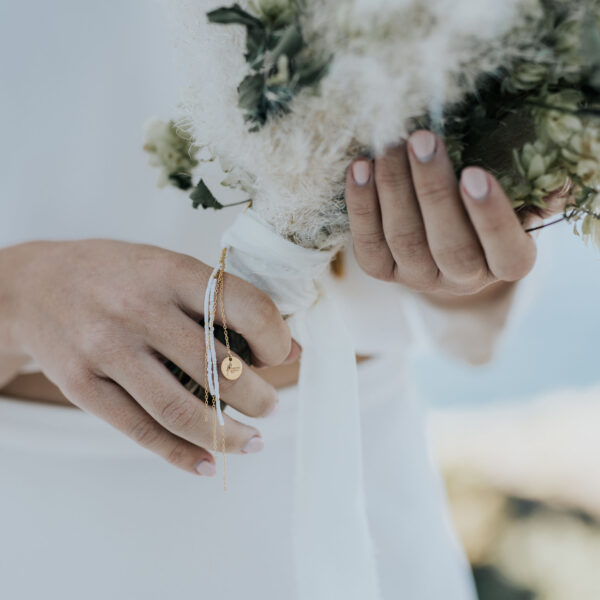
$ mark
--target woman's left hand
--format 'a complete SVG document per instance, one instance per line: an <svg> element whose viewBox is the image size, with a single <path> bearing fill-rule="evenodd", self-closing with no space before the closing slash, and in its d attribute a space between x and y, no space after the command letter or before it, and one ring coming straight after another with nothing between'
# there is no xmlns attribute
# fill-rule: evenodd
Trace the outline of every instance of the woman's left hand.
<svg viewBox="0 0 600 600"><path fill-rule="evenodd" d="M527 233L498 182L491 174L478 167L464 168L458 183L443 143L439 137L429 131L417 131L404 143L388 150L383 156L372 161L366 158L356 159L348 170L346 185L346 199L357 261L366 273L378 279L398 282L417 291L461 295L474 294L498 281L513 282L524 277L533 267L536 257L536 247L531 235ZM540 217L531 215L526 222L527 228L541 224Z"/></svg>

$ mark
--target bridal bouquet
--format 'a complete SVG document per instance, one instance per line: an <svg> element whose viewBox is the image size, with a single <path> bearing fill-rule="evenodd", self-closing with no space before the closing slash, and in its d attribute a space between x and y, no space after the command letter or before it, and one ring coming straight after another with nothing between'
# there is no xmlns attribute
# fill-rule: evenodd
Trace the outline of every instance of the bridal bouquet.
<svg viewBox="0 0 600 600"><path fill-rule="evenodd" d="M420 127L433 130L443 137L457 170L475 163L495 172L521 215L533 210L543 216L546 200L559 196L567 201L562 219L572 222L577 233L600 244L600 1L594 0L256 0L225 6L211 0L171 0L180 59L186 66L186 84L182 99L182 115L174 122L149 124L145 148L161 171L161 181L189 191L194 207L223 208L218 196L197 173L205 162L217 160L226 175L222 185L241 189L252 204L223 235L229 271L250 281L271 295L304 348L299 385L295 511L295 562L299 599L375 600L380 597L364 504L361 467L360 427L355 355L337 310L328 300L319 280L349 231L344 196L345 169L358 154L374 156Z"/></svg>
<svg viewBox="0 0 600 600"><path fill-rule="evenodd" d="M376 154L417 128L430 128L443 136L457 170L476 163L496 173L518 211L544 210L544 199L558 192L567 198L563 219L573 222L578 233L600 245L600 102L600 3L593 0L509 0L503 3L436 0L261 0L208 10L214 3L177 0L182 54L189 67L189 84L183 99L184 115L176 125L155 123L149 128L147 148L164 171L162 180L191 191L195 207L221 207L202 179L194 183L192 170L201 162L218 158L227 176L222 184L242 188L252 200L253 209L284 237L306 248L330 248L339 245L348 228L343 195L344 174L349 161L358 154Z"/></svg>

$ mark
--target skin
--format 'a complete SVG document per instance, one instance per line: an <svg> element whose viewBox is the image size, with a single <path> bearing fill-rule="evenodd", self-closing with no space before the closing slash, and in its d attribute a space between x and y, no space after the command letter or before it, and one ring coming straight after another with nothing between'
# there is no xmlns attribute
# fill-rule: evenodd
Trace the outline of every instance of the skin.
<svg viewBox="0 0 600 600"><path fill-rule="evenodd" d="M214 457L204 448L212 446L212 421L209 409L176 381L162 362L162 356L171 360L198 381L203 381L204 333L198 321L203 311L203 296L212 268L192 258L155 247L108 240L87 240L71 242L33 242L0 250L0 271L3 283L0 299L0 347L5 364L18 364L22 357L31 356L71 403L103 419L172 464L190 472L214 475ZM288 326L269 297L251 285L229 274L225 276L225 308L230 327L245 336L251 348L255 364L272 367L297 358L300 346L292 342ZM277 403L276 389L251 369L245 369L237 381L221 380L222 399L248 417L264 417L272 411ZM227 451L241 453L260 451L263 444L258 430L225 415L225 435ZM219 362L226 356L225 347L217 344L217 358Z"/></svg>
<svg viewBox="0 0 600 600"><path fill-rule="evenodd" d="M477 167L467 167L457 180L442 140L430 132L417 130L406 142L389 149L377 159L357 158L347 172L346 197L356 259L365 272L375 278L400 284L425 294L436 302L449 305L467 305L492 299L501 293L502 289L523 278L533 268L536 258L536 248L532 235L527 233L498 182L491 174ZM541 222L540 217L529 215L524 227L534 227ZM544 217L561 208L557 206Z"/></svg>
<svg viewBox="0 0 600 600"><path fill-rule="evenodd" d="M204 475L215 475L214 457L205 449L212 446L212 421L204 405L175 380L161 361L167 357L198 381L203 381L204 332L198 323L203 311L203 294L212 268L190 257L151 246L104 240L86 240L70 242L33 242L0 250L0 387L15 375L30 356L70 402L101 418L180 469ZM346 196L357 262L369 276L409 287L444 305L471 305L494 301L503 289L525 276L534 265L537 250L495 178L479 168L465 168L458 183L441 139L427 132L415 132L407 142L390 149L376 159L358 158L347 171ZM251 285L231 275L225 275L226 309L230 327L248 339L255 364L264 368L297 361L301 348L291 339L289 329L270 298ZM246 369L235 383L221 378L222 397L228 404L249 417L267 416L278 402L275 388L251 369ZM226 450L246 454L263 448L259 430L225 415ZM217 343L218 362L225 358L225 348ZM536 226L535 217L531 217L525 225Z"/></svg>

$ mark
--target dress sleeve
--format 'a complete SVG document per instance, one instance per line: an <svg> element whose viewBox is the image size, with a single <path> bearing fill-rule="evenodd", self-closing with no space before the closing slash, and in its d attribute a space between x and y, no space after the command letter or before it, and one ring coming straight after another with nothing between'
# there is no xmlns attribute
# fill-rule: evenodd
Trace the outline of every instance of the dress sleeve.
<svg viewBox="0 0 600 600"><path fill-rule="evenodd" d="M475 365L490 362L496 350L506 335L520 319L531 300L536 284L535 275L526 280L510 285L497 296L486 302L462 307L445 307L435 304L422 296L411 292L406 292L405 309L415 343L415 347L422 352L437 349L447 355Z"/></svg>
<svg viewBox="0 0 600 600"><path fill-rule="evenodd" d="M507 331L513 327L522 315L534 294L538 278L534 272L523 281L508 287L506 291L487 302L467 307L444 307L434 304L423 296L397 284L378 281L364 274L356 263L351 249L345 251L345 264L344 273L337 277L332 276L328 282L331 291L338 301L354 340L357 353L374 356L385 352L397 354L420 353L437 350L458 359L474 364L488 362Z"/></svg>

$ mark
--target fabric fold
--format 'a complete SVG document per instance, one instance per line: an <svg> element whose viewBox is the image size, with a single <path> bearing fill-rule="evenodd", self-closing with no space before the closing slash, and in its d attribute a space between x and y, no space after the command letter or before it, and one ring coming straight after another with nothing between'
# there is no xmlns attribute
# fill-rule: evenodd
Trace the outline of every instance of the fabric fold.
<svg viewBox="0 0 600 600"><path fill-rule="evenodd" d="M240 215L223 236L221 244L229 249L227 271L248 281L266 292L289 320L292 333L303 347L299 385L293 536L298 600L330 600L337 597L346 600L379 600L380 596L374 551L367 520L362 469L362 452L357 374L355 354L351 339L339 312L318 282L331 261L333 253L303 248L284 239L250 209Z"/></svg>

